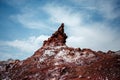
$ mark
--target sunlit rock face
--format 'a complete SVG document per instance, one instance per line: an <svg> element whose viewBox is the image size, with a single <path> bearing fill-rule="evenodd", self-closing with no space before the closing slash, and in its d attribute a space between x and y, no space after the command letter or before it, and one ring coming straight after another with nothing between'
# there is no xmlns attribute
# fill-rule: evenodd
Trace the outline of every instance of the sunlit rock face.
<svg viewBox="0 0 120 80"><path fill-rule="evenodd" d="M16 61L8 63L6 67L4 64L4 66L0 64L0 80L120 80L120 55L120 51L117 52L109 51L106 53L105 53L101 51L97 51L97 52L90 49L84 49L69 47L66 44L65 45L67 36L66 35L64 32L64 24L62 24L59 28L51 37L44 41L43 46L39 49L30 57L25 60L21 61Z"/></svg>

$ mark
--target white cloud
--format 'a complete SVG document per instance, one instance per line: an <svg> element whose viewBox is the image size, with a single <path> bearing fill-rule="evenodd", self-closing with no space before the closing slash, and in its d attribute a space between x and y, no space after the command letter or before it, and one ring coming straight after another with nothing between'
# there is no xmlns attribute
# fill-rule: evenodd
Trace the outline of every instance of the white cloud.
<svg viewBox="0 0 120 80"><path fill-rule="evenodd" d="M81 21L82 17L81 19L82 15L82 13L80 16L80 14L76 12L77 13L72 12L74 11L72 10L68 7L64 6L58 6L55 4L47 4L44 8L45 11L51 16L50 21L58 23L60 23L64 22L66 24L64 25L71 26L76 26L80 25Z"/></svg>
<svg viewBox="0 0 120 80"><path fill-rule="evenodd" d="M19 57L24 57L22 56L24 55L21 56L21 54L16 54L8 52L9 53L5 52L0 52L0 56L1 54L0 59L1 60L6 60L11 58L14 59L19 59Z"/></svg>
<svg viewBox="0 0 120 80"><path fill-rule="evenodd" d="M47 27L48 25L44 23L44 22L39 19L34 18L36 17L36 15L35 17L36 13L29 11L31 12L27 11L16 15L11 15L10 18L14 21L16 21L23 25L23 27L25 27L31 29L45 29L50 27Z"/></svg>
<svg viewBox="0 0 120 80"><path fill-rule="evenodd" d="M41 29L39 28L43 29L41 28L46 28L47 24L46 26L42 21L34 19L35 16L32 16L35 14L33 13L34 14L24 13L22 14L20 14L16 16L18 21L20 22L18 23L20 23L25 27L32 29Z"/></svg>
<svg viewBox="0 0 120 80"><path fill-rule="evenodd" d="M116 30L107 25L109 23L103 22L95 22L90 24L85 22L84 19L85 17L86 19L86 15L84 15L84 13L77 11L79 12L74 12L74 8L69 7L65 6L61 6L54 4L49 4L45 6L44 9L50 16L51 21L53 21L55 23L59 23L64 22L67 28L67 30L66 30L69 36L67 40L67 44L70 46L76 47L80 47L85 48L85 47L94 49L95 50L102 50L106 51L110 49L113 50L119 50L120 48L120 46L117 44L120 44L120 39L118 38L119 36L120 35L116 34ZM117 39L119 40L116 40Z"/></svg>
<svg viewBox="0 0 120 80"><path fill-rule="evenodd" d="M28 38L29 39L20 40L6 41L0 41L0 53L1 57L0 55L0 60L10 59L9 58L24 60L22 59L24 59L31 56L31 54L32 56L34 52L42 46L44 40L47 40L49 36L45 35L41 35L37 37L33 36Z"/></svg>
<svg viewBox="0 0 120 80"><path fill-rule="evenodd" d="M35 36L27 38L29 39L23 40L17 40L4 42L6 45L16 48L24 52L31 52L32 53L39 48L40 48L41 44L42 46L43 41L47 39L48 37L49 36L42 35L41 36L35 37Z"/></svg>
<svg viewBox="0 0 120 80"><path fill-rule="evenodd" d="M84 9L93 10L95 10L100 14L106 19L109 20L114 19L120 16L119 13L120 15L120 11L116 11L116 5L118 4L114 3L118 0L88 0L90 1L86 0L70 0L73 2L77 5Z"/></svg>
<svg viewBox="0 0 120 80"><path fill-rule="evenodd" d="M25 27L31 29L42 29L40 30L48 29L52 29L50 28L49 28L47 24L44 22L42 21L44 20L40 20L43 18L40 18L40 15L43 15L40 13L42 13L41 9L38 7L34 8L32 7L28 4L28 0L23 0L17 1L19 0L14 0L8 1L10 0L4 0L4 2L5 2L11 6L12 6L18 10L18 12L19 13L10 15L10 17L12 20L12 21L20 23L22 26L23 27Z"/></svg>
<svg viewBox="0 0 120 80"><path fill-rule="evenodd" d="M42 12L42 8L38 6L38 7L35 8L31 7L30 7L26 5L27 6L23 6L19 7L20 13L13 15L10 16L10 19L13 21L21 24L21 26L29 29L38 29L42 31L45 31L47 29L48 30L52 30L53 32L54 28L52 27L50 27L49 23L50 25L50 21L47 20L49 19L43 19L47 16L45 16L43 10Z"/></svg>
<svg viewBox="0 0 120 80"><path fill-rule="evenodd" d="M115 51L120 49L119 43L120 45L120 40L119 35L117 35L114 31L114 30L107 28L109 27L104 26L103 28L99 28L97 25L97 28L95 24L94 26L96 27L87 28L89 27L85 28L83 28L87 26L85 26L82 28L77 28L71 31L71 36L69 36L67 40L67 44L70 46L77 47L86 48L90 48L94 50L101 50L105 51L110 50L115 50ZM99 25L100 27L100 24Z"/></svg>
<svg viewBox="0 0 120 80"><path fill-rule="evenodd" d="M84 12L84 10L83 9L93 10L96 11L101 14L107 20L115 19L115 18L119 16L117 12L116 14L114 11L115 7L113 3L113 0L108 1L98 0L99 1L93 0L89 0L91 1L85 0L76 0L72 2L75 2L78 6L79 7L83 7L82 11L78 11L72 6L68 6L64 5L62 6L58 4L54 3L49 3L44 6L43 6L43 10L50 16L47 21L49 22L56 23L65 23L68 35L69 35L67 44L70 46L77 47L86 47L91 48L97 50L110 50L108 49L114 50L118 50L120 47L120 46L117 45L120 43L119 35L116 34L116 30L108 26L110 24L108 23L103 21L99 22L94 22L90 23L90 24L85 22L86 19L90 21L91 21L91 19L88 11ZM46 21L39 19L41 18L36 18L36 14L37 16L40 12L41 14L40 10L42 7L40 9L39 7L33 8L24 7L21 11L23 12L13 17L17 18L18 22L19 22L25 26L23 27L25 27L33 29L38 29L38 28L42 30L49 29L47 28L51 29L53 28L48 27L48 25ZM22 42L17 40L12 43L15 43L24 44L24 41L22 41ZM25 44L25 46L28 46L33 43L29 42L29 44ZM21 47L17 45L13 45L15 47L19 47L19 48ZM34 46L30 46L32 47L29 47L32 51L33 47ZM36 43L35 45L37 45Z"/></svg>
<svg viewBox="0 0 120 80"><path fill-rule="evenodd" d="M73 3L69 4L70 3L69 0L67 0L69 5L64 5L67 3L61 4L63 3L58 3L57 1L53 2L50 3L46 1L47 4L42 4L38 2L37 6L36 4L28 4L27 0L19 0L21 1L15 0L10 0L12 1L6 0L2 0L4 1L11 6L18 10L18 13L16 14L11 15L10 18L14 20L13 21L20 23L22 27L28 28L34 30L38 29L42 32L47 31L48 34L51 29L51 31L55 31L54 28L56 27L50 27L52 23L53 24L61 24L62 22L65 23L65 28L68 36L67 43L68 46L86 48L86 47L89 48L96 50L102 50L106 51L110 49L111 50L119 50L120 48L120 36L119 34L120 32L117 32L114 28L111 28L109 21L110 20L114 20L114 19L119 17L120 15L119 16L120 11L115 11L116 7L114 3L115 0L71 0L71 2ZM0 59L11 58L9 57L16 58L23 58L23 59L32 55L34 51L41 47L43 40L47 39L49 37L45 35L41 35L37 37L34 36L27 39L23 38L22 40L18 40L18 39L11 41L0 41L0 55L2 55L0 58ZM102 17L105 19L102 21L93 21L92 23L92 17L95 17L94 12L99 13L101 18ZM89 11L93 12L93 14L91 13L89 13ZM89 22L91 23L87 23L86 20ZM16 49L18 50L20 51L16 51ZM38 5L39 3L40 5L40 6Z"/></svg>

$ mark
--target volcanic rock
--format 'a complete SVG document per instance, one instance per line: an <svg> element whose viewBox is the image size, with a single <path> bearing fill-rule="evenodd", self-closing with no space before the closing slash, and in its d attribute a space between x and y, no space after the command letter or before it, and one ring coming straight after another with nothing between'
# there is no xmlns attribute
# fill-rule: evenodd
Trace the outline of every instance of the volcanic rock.
<svg viewBox="0 0 120 80"><path fill-rule="evenodd" d="M64 23L62 23L58 30L53 34L52 35L49 39L48 37L48 40L45 40L43 46L52 46L50 45L55 46L61 46L65 45L66 39L67 37L65 33L64 32Z"/></svg>
<svg viewBox="0 0 120 80"><path fill-rule="evenodd" d="M51 37L44 41L43 46L39 49L30 57L24 60L15 62L11 64L8 64L6 65L11 67L5 67L4 70L1 70L3 66L0 66L0 80L120 80L120 59L119 50L117 53L112 51L108 51L107 53L101 51L97 51L97 52L90 49L84 49L69 47L66 44L65 45L67 36L66 35L64 32L64 24L62 24L59 28Z"/></svg>

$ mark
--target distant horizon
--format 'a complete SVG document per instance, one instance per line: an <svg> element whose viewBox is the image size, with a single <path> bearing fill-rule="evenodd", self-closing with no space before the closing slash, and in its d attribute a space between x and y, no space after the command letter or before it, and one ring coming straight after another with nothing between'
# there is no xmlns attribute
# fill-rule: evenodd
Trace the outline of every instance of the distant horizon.
<svg viewBox="0 0 120 80"><path fill-rule="evenodd" d="M48 1L42 0L19 0L21 1L15 0L10 0L12 1L6 0L0 0L0 9L1 13L0 18L0 27L1 25L0 34L0 60L6 60L10 58L14 59L18 59L22 60L33 55L35 51L41 47L43 43L43 41L48 39L57 29L61 24L62 23L64 23L65 27L65 33L66 33L68 37L66 43L67 46L78 48L77 47L83 48L87 48L91 49L95 51L101 51L106 52L109 50L116 51L120 50L120 0L73 0L60 0L62 1L56 0L46 0Z"/></svg>

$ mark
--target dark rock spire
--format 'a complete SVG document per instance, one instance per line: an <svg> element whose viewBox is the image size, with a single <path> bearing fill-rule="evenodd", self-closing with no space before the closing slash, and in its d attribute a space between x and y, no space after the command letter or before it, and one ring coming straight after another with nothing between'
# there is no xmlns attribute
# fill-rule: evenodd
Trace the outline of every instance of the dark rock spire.
<svg viewBox="0 0 120 80"><path fill-rule="evenodd" d="M64 32L64 23L61 24L61 25L55 33L53 34L52 35L49 39L48 37L48 40L45 40L43 46L61 46L65 45L67 36Z"/></svg>

